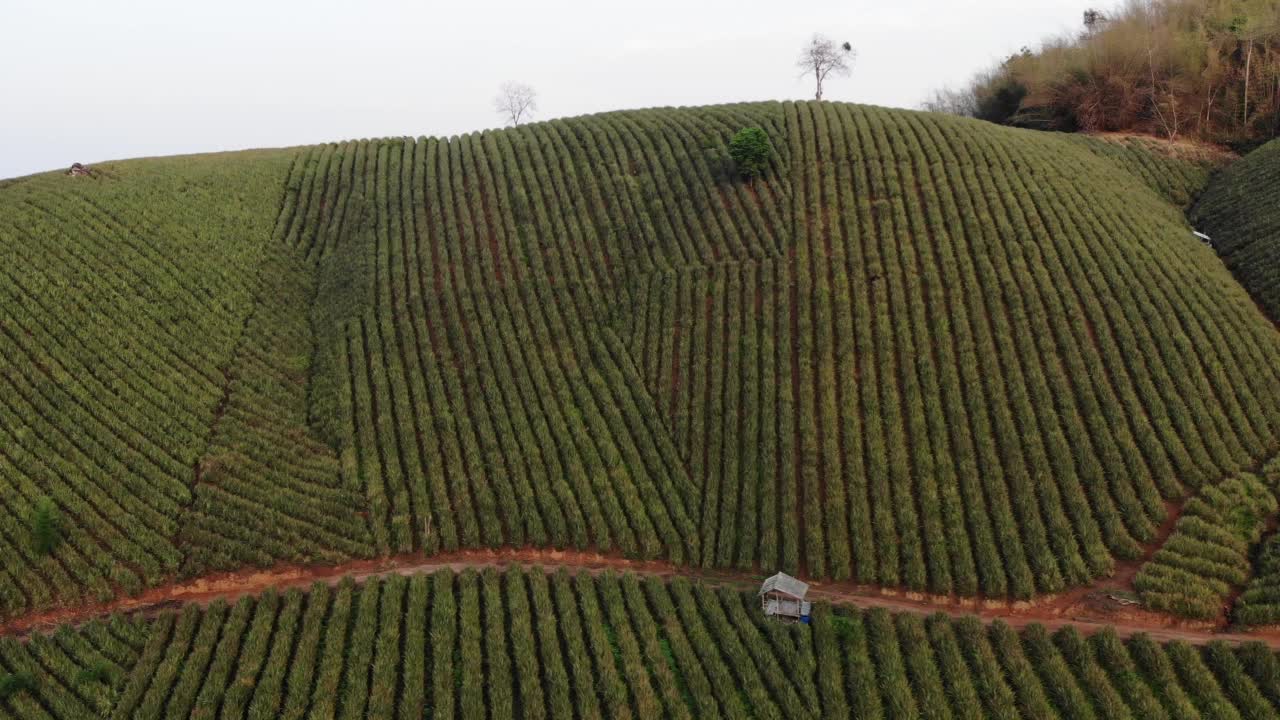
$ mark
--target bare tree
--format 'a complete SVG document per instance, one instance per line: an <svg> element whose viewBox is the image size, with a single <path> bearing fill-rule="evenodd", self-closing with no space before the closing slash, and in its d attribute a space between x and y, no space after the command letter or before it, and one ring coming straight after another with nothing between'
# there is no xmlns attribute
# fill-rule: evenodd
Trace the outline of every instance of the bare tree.
<svg viewBox="0 0 1280 720"><path fill-rule="evenodd" d="M1093 8L1089 8L1083 12L1082 18L1083 24L1086 30L1086 34L1091 35L1101 30L1108 20L1107 15L1103 12Z"/></svg>
<svg viewBox="0 0 1280 720"><path fill-rule="evenodd" d="M945 87L934 91L932 95L921 103L920 109L931 112L951 114L964 117L976 117L978 110L978 100L971 87L958 90Z"/></svg>
<svg viewBox="0 0 1280 720"><path fill-rule="evenodd" d="M1141 12L1145 13L1145 39L1148 75L1150 84L1148 89L1152 114L1167 138L1172 141L1176 139L1180 131L1180 122L1177 87L1177 71L1168 67L1168 53L1169 39L1163 36L1163 25L1158 25L1159 20L1158 9L1154 2L1149 0L1145 6L1138 6ZM1161 97L1162 88L1164 96L1163 101Z"/></svg>
<svg viewBox="0 0 1280 720"><path fill-rule="evenodd" d="M494 99L494 109L503 119L507 123L512 126L517 126L523 121L527 121L537 109L536 100L536 93L532 87L523 83L507 82L502 85L499 93Z"/></svg>
<svg viewBox="0 0 1280 720"><path fill-rule="evenodd" d="M840 75L848 75L850 71L850 63L856 58L856 53L848 41L838 45L828 38L816 33L803 49L796 63L801 70L801 78L812 74L816 84L815 99L822 100L824 81L830 73L834 72Z"/></svg>

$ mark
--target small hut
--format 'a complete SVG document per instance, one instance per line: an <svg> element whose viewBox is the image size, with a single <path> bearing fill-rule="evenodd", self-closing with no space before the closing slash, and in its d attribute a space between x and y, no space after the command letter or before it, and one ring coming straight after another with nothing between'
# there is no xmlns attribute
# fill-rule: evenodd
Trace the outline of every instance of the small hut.
<svg viewBox="0 0 1280 720"><path fill-rule="evenodd" d="M808 622L811 611L811 603L804 600L810 585L784 573L780 572L765 580L759 592L762 602L762 608L766 616L791 621Z"/></svg>

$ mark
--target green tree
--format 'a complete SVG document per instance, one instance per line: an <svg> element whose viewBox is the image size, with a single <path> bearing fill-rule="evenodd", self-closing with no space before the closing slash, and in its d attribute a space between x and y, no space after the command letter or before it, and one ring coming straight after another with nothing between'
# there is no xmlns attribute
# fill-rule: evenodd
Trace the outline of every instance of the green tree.
<svg viewBox="0 0 1280 720"><path fill-rule="evenodd" d="M767 166L771 148L767 134L761 128L743 128L736 133L730 142L729 151L730 155L734 161L738 171L743 178L752 179L763 174Z"/></svg>
<svg viewBox="0 0 1280 720"><path fill-rule="evenodd" d="M47 496L39 499L36 503L31 516L31 529L33 546L38 554L47 555L56 547L60 540L60 524L58 510L53 500Z"/></svg>

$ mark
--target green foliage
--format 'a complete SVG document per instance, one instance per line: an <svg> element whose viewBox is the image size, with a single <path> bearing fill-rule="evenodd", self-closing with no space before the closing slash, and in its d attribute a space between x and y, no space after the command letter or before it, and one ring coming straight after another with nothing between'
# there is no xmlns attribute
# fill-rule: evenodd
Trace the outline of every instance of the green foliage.
<svg viewBox="0 0 1280 720"><path fill-rule="evenodd" d="M999 76L985 85L974 89L976 98L974 117L991 122L1005 123L1016 117L1028 92L1027 87L1021 82L1009 76Z"/></svg>
<svg viewBox="0 0 1280 720"><path fill-rule="evenodd" d="M361 140L278 152L113 164L89 185L40 176L0 188L1 311L0 487L13 506L1 536L0 610L6 615L217 569L507 546L556 547L700 566L803 570L811 576L941 594L1029 598L1107 576L1119 561L1140 557L1172 500L1247 467L1280 443L1280 340L1186 225L1134 170L1153 149L1135 146L1114 157L1093 146L948 117L832 103L762 103L600 114L450 138ZM732 667L660 678L633 697L618 675L590 678L601 715L638 702L667 706L768 661L728 641ZM702 652L672 630L659 637L583 628L574 653L593 662L616 651L630 668ZM454 605L491 622L492 581L431 589L430 633L464 638L469 651L498 653L497 641L463 634ZM360 622L331 634L300 608L286 619L308 630L308 642L376 660L383 615L352 594ZM704 158L740 128L760 129L770 147L753 184L723 182ZM56 498L66 523L55 563L40 558L26 543L23 510L44 494ZM433 684L405 690L413 697L449 696L457 714L476 713L474 680L421 656ZM827 675L819 694L865 710L914 708L899 691L875 705L850 691L869 677L860 665L852 685ZM227 706L248 713L307 713L313 698L257 699L238 689ZM793 697L761 675L766 692L717 702L781 710ZM953 658L953 653L883 658L906 678ZM269 657L276 649L249 617L243 633L226 641ZM374 682L317 667L307 680L328 689ZM501 647L537 645L545 629L533 618ZM864 637L921 633L878 621L861 625ZM169 664L186 704L210 699ZM574 694L545 692L548 711L580 705ZM532 689L493 688L513 708ZM614 595L594 607L606 617L620 615ZM293 688L291 678L268 674L260 686ZM529 602L560 603L558 589Z"/></svg>
<svg viewBox="0 0 1280 720"><path fill-rule="evenodd" d="M1190 214L1192 224L1211 238L1215 249L1229 268L1273 321L1280 322L1280 246L1280 205L1274 201L1280 191L1280 138L1255 150L1214 177Z"/></svg>
<svg viewBox="0 0 1280 720"><path fill-rule="evenodd" d="M1029 596L1106 573L1113 557L1137 558L1164 513L1163 500L1245 465L1268 447L1272 409L1247 400L1275 391L1182 354L1162 351L1171 331L1225 339L1211 313L1186 307L1187 325L1161 314L1192 300L1165 282L1174 265L1130 253L1131 245L1103 242L1090 226L1135 227L1151 221L1204 262L1176 212L1087 146L963 123L952 119L834 105L786 105L789 155L803 174L793 177L793 260L658 272L639 282L634 312L620 321L632 354L703 491L702 564L793 568L871 583L931 591ZM1083 170L1124 199L1069 187ZM1275 338L1255 317L1247 343L1274 353ZM1243 405L1220 405L1211 388L1239 387ZM1000 232L1035 240L1034 262ZM1254 427L1259 444L1229 430ZM1158 278L1161 289L1133 284L1139 277ZM1234 291L1231 312L1248 316ZM1220 345L1222 369L1235 362ZM1123 365L1141 374L1110 373ZM1275 369L1250 365L1268 377Z"/></svg>
<svg viewBox="0 0 1280 720"><path fill-rule="evenodd" d="M1273 625L1280 624L1280 533L1272 533L1258 548L1253 558L1252 572L1248 584L1236 600L1236 604L1232 610L1232 619L1239 625Z"/></svg>
<svg viewBox="0 0 1280 720"><path fill-rule="evenodd" d="M268 248L263 259L253 313L247 320L228 374L233 378L200 463L193 504L183 514L178 535L185 571L192 575L253 565L265 566L279 561L336 563L354 557L369 557L375 553L374 541L358 512L364 501L363 493L343 485L341 459L327 443L313 436L308 425L310 378L310 357L317 343L305 309L317 291L311 268L283 243Z"/></svg>
<svg viewBox="0 0 1280 720"><path fill-rule="evenodd" d="M763 129L755 127L740 129L732 138L729 145L729 153L740 175L747 179L753 179L762 175L768 167L768 162L771 151L771 147L768 135Z"/></svg>
<svg viewBox="0 0 1280 720"><path fill-rule="evenodd" d="M114 679L114 675L112 666L106 659L99 659L80 669L76 674L75 679L78 684L111 683Z"/></svg>
<svg viewBox="0 0 1280 720"><path fill-rule="evenodd" d="M63 720L97 717L200 718L401 717L660 718L923 717L962 720L1031 717L1098 718L1273 717L1280 697L1280 662L1263 646L1158 644L1143 635L1124 641L1109 629L1086 637L1068 628L1051 634L1037 624L1018 630L970 616L962 619L814 606L813 625L792 625L763 618L754 588L730 589L678 579L515 569L380 578L242 599L234 606L190 607L149 619L140 637L137 626L99 624L20 642L0 641L0 662L24 685L0 697L6 715ZM100 662L116 652L102 641L118 633L134 642L122 665ZM101 678L109 688L86 687L83 677Z"/></svg>
<svg viewBox="0 0 1280 720"><path fill-rule="evenodd" d="M21 692L33 690L36 686L36 678L32 673L25 671L20 671L15 673L5 673L0 676L0 701L4 701Z"/></svg>
<svg viewBox="0 0 1280 720"><path fill-rule="evenodd" d="M0 362L7 368L0 412L0 484L10 520L4 534L5 580L0 581L0 615L8 616L35 609L103 600L172 578L183 558L175 542L181 512L192 503L193 464L204 452L215 412L228 379L223 375L251 307L254 278L279 208L293 150L135 160L98 164L93 178L74 178L58 173L33 176L0 188L0 268ZM27 510L43 495L56 499L61 518L54 563L37 553Z"/></svg>
<svg viewBox="0 0 1280 720"><path fill-rule="evenodd" d="M1135 577L1134 584L1145 606L1196 619L1212 619L1220 613L1223 599L1234 585L1243 584L1250 573L1249 548L1259 540L1266 518L1277 511L1277 501L1273 491L1257 476L1245 473L1215 485L1202 488L1200 495L1188 501L1172 535Z"/></svg>
<svg viewBox="0 0 1280 720"><path fill-rule="evenodd" d="M117 616L108 620L96 621L77 627L63 626L51 635L34 634L21 641L9 637L0 639L0 666L7 668L0 673L0 713L7 717L76 720L83 718L110 717L121 686L132 669L149 637L151 622ZM166 620L158 624L167 627Z"/></svg>
<svg viewBox="0 0 1280 720"><path fill-rule="evenodd" d="M1065 136L1066 140L1083 146L1095 154L1111 160L1138 178L1166 199L1181 208L1187 208L1205 189L1214 173L1231 164L1235 156L1212 148L1191 143L1174 143L1143 136L1090 135L1078 134Z"/></svg>
<svg viewBox="0 0 1280 720"><path fill-rule="evenodd" d="M60 513L56 504L52 498L45 496L38 499L32 509L29 521L32 547L38 555L48 555L58 546L62 538L62 522Z"/></svg>

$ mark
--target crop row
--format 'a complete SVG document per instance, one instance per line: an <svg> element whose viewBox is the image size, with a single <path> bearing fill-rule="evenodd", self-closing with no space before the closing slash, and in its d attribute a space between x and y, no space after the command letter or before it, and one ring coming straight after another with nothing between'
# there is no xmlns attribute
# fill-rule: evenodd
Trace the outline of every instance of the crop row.
<svg viewBox="0 0 1280 720"><path fill-rule="evenodd" d="M1212 486L1202 488L1200 494L1187 501L1171 536L1135 576L1134 585L1146 606L1191 618L1212 619L1222 612L1224 599L1232 587L1243 584L1250 574L1250 548L1261 538L1267 519L1277 511L1275 488L1258 476L1244 473Z"/></svg>
<svg viewBox="0 0 1280 720"><path fill-rule="evenodd" d="M1280 698L1280 659L1259 642L1234 648L1217 642L1200 649L1180 642L1159 645L1143 635L1124 641L1108 629L1085 638L1071 627L1051 634L1035 624L1019 632L1000 622L818 607L810 626L764 620L754 595L729 589L632 576L485 570L393 578L274 594L163 615L149 622L145 647L136 626L124 625L124 640L100 626L0 645L0 666L31 672L32 686L0 700L0 711L19 718L84 718L86 708L113 718L315 718L656 717L1069 718L1274 717ZM88 686L75 683L80 667L106 667Z"/></svg>
<svg viewBox="0 0 1280 720"><path fill-rule="evenodd" d="M532 146L501 136L438 142L377 141L345 148L355 159L337 164L347 226L333 245L325 241L320 273L361 277L359 289L321 281L319 307L355 306L351 313L319 311L331 329L326 336L337 361L324 364L323 395L345 422L333 432L338 451L368 491L375 542L386 551L526 543L589 546L636 556L682 558L696 536L685 506L694 492L651 404L614 339L591 326L594 313L605 313L600 284L609 282L603 260L582 255L594 245L586 220L535 213L519 217L506 193L548 192L555 183L536 158L521 158ZM566 235L562 253L544 255L539 249ZM582 282L555 281L577 276Z"/></svg>
<svg viewBox="0 0 1280 720"><path fill-rule="evenodd" d="M1239 625L1280 625L1280 533L1273 532L1261 545L1252 561L1251 578L1231 610L1231 617ZM1261 472L1265 482L1272 488L1280 487L1280 455L1264 465Z"/></svg>
<svg viewBox="0 0 1280 720"><path fill-rule="evenodd" d="M1276 371L1280 343L1235 292L1199 281L1204 250L1185 237L1177 213L1095 161L1024 136L941 118L835 104L787 104L602 115L448 139L357 141L314 148L294 168L279 234L318 262L319 288L313 317L322 350L315 362L311 415L339 454L344 480L366 491L374 543L383 552L509 544L576 546L718 566L764 566L933 592L1027 597L1107 574L1117 558L1137 558L1166 512L1164 502L1253 463L1280 440ZM770 172L748 189L721 176L710 149L740 121L768 126L776 149ZM1081 162L1111 188L1092 186L1074 177Z"/></svg>
<svg viewBox="0 0 1280 720"><path fill-rule="evenodd" d="M1280 322L1280 206L1274 201L1280 190L1280 140L1274 140L1249 154L1216 176L1190 213L1191 220L1197 228L1210 236L1214 246L1232 272L1249 291L1272 320Z"/></svg>
<svg viewBox="0 0 1280 720"><path fill-rule="evenodd" d="M313 340L306 309L315 291L311 274L282 242L269 248L260 271L262 281L257 300L227 372L227 392L215 418L209 444L197 467L193 503L183 512L179 533L185 571L192 574L286 561L339 561L355 557L369 557L375 552L368 528L358 514L365 498L354 478L344 483L339 462L332 448L313 436L308 427L307 391Z"/></svg>
<svg viewBox="0 0 1280 720"><path fill-rule="evenodd" d="M24 678L20 684L26 686L7 696L1 714L18 718L84 718L109 716L118 693L126 681L147 642L152 626L139 620L115 616L107 620L95 621L76 628L62 627L51 635L36 635L24 642L11 638L0 639L0 686L14 682L5 678Z"/></svg>
<svg viewBox="0 0 1280 720"><path fill-rule="evenodd" d="M140 588L184 570L502 545L573 547L708 566L764 567L930 592L1025 597L1085 582L1142 553L1172 500L1252 465L1280 445L1280 338L1190 236L1177 210L1074 145L951 118L827 103L768 103L604 114L446 139L348 141L291 152L127 163L89 179L47 176L4 187L0 239L0 457L0 613ZM774 146L767 171L750 185L737 180L722 148L742 126L762 126ZM47 496L64 522L65 540L45 557L30 543L28 520Z"/></svg>
<svg viewBox="0 0 1280 720"><path fill-rule="evenodd" d="M793 223L782 239L788 256L648 274L634 281L631 304L617 324L701 494L702 564L771 567L942 593L1030 596L1105 575L1117 558L1137 558L1165 513L1164 501L1251 464L1280 442L1276 395L1278 339L1235 292L1224 298L1192 279L1204 255L1168 207L1085 156L1078 159L1112 189L1077 182L1067 153L1027 136L943 118L837 104L785 105ZM1177 237L1148 248L1137 237Z"/></svg>
<svg viewBox="0 0 1280 720"><path fill-rule="evenodd" d="M178 158L106 165L93 179L46 174L6 188L0 200L0 516L0 554L0 615L134 590L170 577L180 566L181 554L173 542L180 511L190 500L191 467L202 451L223 384L221 371L236 342L253 291L247 273L266 245L292 152L265 153L247 162L225 158ZM31 544L27 527L36 504L52 501L59 541L46 556ZM241 201L229 207L223 201L232 193L243 193Z"/></svg>
<svg viewBox="0 0 1280 720"><path fill-rule="evenodd" d="M1083 147L1099 157L1105 158L1135 176L1167 200L1181 208L1187 208L1208 185L1211 174L1228 162L1228 156L1213 151L1173 146L1149 138L1133 136L1116 138L1083 134L1062 135L1063 140Z"/></svg>

